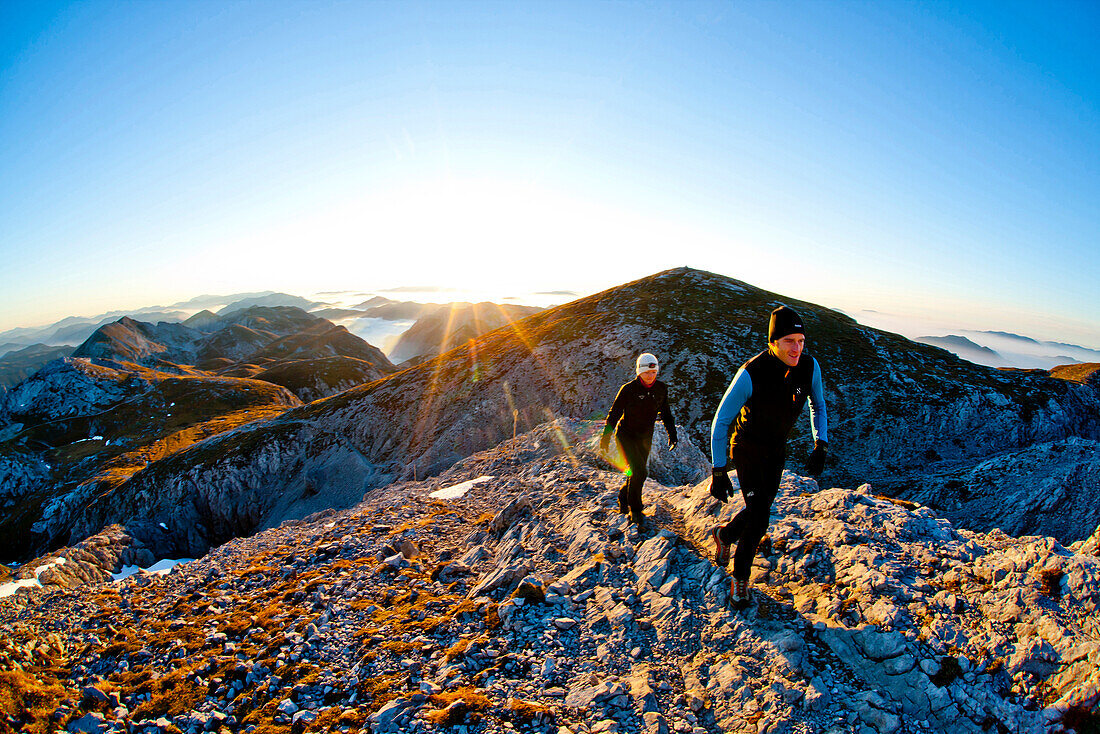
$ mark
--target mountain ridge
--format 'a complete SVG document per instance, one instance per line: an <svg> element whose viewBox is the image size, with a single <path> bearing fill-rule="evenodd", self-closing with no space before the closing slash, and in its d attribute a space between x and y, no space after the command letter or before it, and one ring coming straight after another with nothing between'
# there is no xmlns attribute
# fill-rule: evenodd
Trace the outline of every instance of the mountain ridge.
<svg viewBox="0 0 1100 734"><path fill-rule="evenodd" d="M42 532L53 538L64 528L87 535L110 523L145 517L160 505L143 498L205 496L202 512L169 522L191 554L226 538L221 527L241 532L289 517L293 507L343 506L375 486L439 473L463 458L555 417L597 418L605 412L618 386L632 377L633 355L645 349L659 352L685 445L708 446L709 417L740 363L764 346L768 311L783 302L804 313L811 352L822 361L832 423L830 476L836 481L870 482L904 498L920 491L923 476L973 466L989 458L1075 435L1094 442L1100 433L1100 395L1094 387L1031 373L1008 373L967 363L939 349L861 326L847 316L702 271L677 268L518 320L424 363L225 434L145 469L98 508L67 501L43 522ZM794 461L811 446L807 428L800 424L791 443Z"/></svg>

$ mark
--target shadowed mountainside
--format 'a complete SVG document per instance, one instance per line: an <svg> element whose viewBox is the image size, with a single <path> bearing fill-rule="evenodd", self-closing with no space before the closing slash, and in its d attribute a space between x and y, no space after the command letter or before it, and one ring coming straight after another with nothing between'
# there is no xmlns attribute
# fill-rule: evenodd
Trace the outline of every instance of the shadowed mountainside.
<svg viewBox="0 0 1100 734"><path fill-rule="evenodd" d="M108 502L121 485L145 467L211 436L278 414L302 402L284 388L267 382L209 375L196 370L166 372L129 363L98 362L80 358L54 361L3 397L8 422L0 436L0 503L3 507L0 537L0 558L24 557L32 549L51 542L33 529L61 498L82 497L84 503Z"/></svg>
<svg viewBox="0 0 1100 734"><path fill-rule="evenodd" d="M40 344L35 344L24 348L16 349L5 354L0 359L0 388L9 388L18 384L32 375L45 364L56 359L64 358L72 354L75 348L66 346L56 347Z"/></svg>

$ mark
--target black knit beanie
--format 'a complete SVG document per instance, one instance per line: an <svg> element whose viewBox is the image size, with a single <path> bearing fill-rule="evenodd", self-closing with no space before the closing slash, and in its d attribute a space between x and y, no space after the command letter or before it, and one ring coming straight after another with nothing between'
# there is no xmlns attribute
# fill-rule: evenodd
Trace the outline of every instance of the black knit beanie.
<svg viewBox="0 0 1100 734"><path fill-rule="evenodd" d="M794 310L782 305L771 312L768 333L768 341L773 342L785 336L796 333L806 334L801 317Z"/></svg>

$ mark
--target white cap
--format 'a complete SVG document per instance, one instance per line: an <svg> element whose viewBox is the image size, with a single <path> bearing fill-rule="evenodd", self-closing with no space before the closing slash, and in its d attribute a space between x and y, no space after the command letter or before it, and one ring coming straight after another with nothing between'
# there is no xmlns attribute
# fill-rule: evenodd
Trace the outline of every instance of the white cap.
<svg viewBox="0 0 1100 734"><path fill-rule="evenodd" d="M653 354L647 353L643 353L638 356L636 363L636 374L640 374L644 372L652 370L655 371L658 369L658 363L657 359Z"/></svg>

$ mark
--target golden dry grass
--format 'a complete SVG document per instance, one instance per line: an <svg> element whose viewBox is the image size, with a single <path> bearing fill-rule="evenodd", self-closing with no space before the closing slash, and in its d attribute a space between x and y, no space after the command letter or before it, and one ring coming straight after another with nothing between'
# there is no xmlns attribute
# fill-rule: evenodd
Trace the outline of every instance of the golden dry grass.
<svg viewBox="0 0 1100 734"><path fill-rule="evenodd" d="M333 731L343 727L348 727L354 730L363 727L369 717L371 712L362 707L343 709L339 707L334 707L320 713L317 719L310 728L315 731Z"/></svg>
<svg viewBox="0 0 1100 734"><path fill-rule="evenodd" d="M398 673L373 676L359 683L357 690L360 700L369 701L372 708L376 710L398 697L404 692L406 685L406 675Z"/></svg>
<svg viewBox="0 0 1100 734"><path fill-rule="evenodd" d="M182 670L175 670L148 684L149 692L152 697L135 708L132 714L133 720L154 719L164 716L170 717L184 713L193 709L205 698L207 690L187 678L186 672Z"/></svg>
<svg viewBox="0 0 1100 734"><path fill-rule="evenodd" d="M1051 376L1061 379L1080 382L1084 382L1095 373L1100 370L1100 363L1083 363L1067 365L1057 366L1050 370Z"/></svg>
<svg viewBox="0 0 1100 734"><path fill-rule="evenodd" d="M467 686L450 690L431 696L430 701L439 708L426 714L424 718L432 723L441 725L452 726L463 722L468 718L474 722L480 719L478 712L486 711L493 707L492 701L476 688ZM464 705L448 709L455 701L462 701Z"/></svg>
<svg viewBox="0 0 1100 734"><path fill-rule="evenodd" d="M539 719L546 720L547 716L552 717L553 713L552 709L534 702L516 698L510 698L506 705L506 710L510 712L514 717L524 722L529 722Z"/></svg>
<svg viewBox="0 0 1100 734"><path fill-rule="evenodd" d="M253 726L253 734L288 734L292 729L289 724L277 724L273 722L277 712L278 700L273 699L260 707L243 714L240 721L244 727Z"/></svg>
<svg viewBox="0 0 1100 734"><path fill-rule="evenodd" d="M51 714L55 711L60 701L70 695L60 684L55 675L49 673L36 675L20 670L0 670L0 710L13 717L20 725L13 730L0 720L0 732L17 731L29 734L46 734L53 731L54 727L50 719Z"/></svg>

